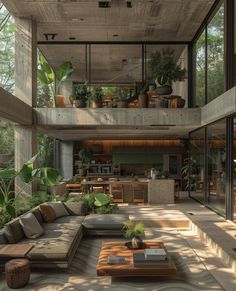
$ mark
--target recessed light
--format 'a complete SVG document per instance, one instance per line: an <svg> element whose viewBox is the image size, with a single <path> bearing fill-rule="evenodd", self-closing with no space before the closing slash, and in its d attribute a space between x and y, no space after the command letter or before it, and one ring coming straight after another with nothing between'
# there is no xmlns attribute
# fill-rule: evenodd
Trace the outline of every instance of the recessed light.
<svg viewBox="0 0 236 291"><path fill-rule="evenodd" d="M80 18L80 21L84 21L84 18Z"/></svg>
<svg viewBox="0 0 236 291"><path fill-rule="evenodd" d="M125 63L127 62L127 59L122 59L122 62Z"/></svg>
<svg viewBox="0 0 236 291"><path fill-rule="evenodd" d="M75 40L77 38L73 37L69 37L69 40Z"/></svg>
<svg viewBox="0 0 236 291"><path fill-rule="evenodd" d="M113 34L113 37L118 37L120 35L117 34Z"/></svg>

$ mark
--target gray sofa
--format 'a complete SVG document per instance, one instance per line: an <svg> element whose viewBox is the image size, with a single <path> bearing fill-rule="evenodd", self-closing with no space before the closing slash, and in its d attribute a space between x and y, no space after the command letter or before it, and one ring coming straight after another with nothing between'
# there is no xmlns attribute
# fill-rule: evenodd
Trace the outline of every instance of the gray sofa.
<svg viewBox="0 0 236 291"><path fill-rule="evenodd" d="M28 254L27 256L30 260L33 268L68 268L79 246L81 240L84 235L117 235L121 236L123 233L123 221L128 220L128 216L121 214L109 214L99 215L95 214L85 215L84 211L78 203L65 204L70 215L58 218L49 224L44 222L38 207L31 211L35 216L44 229L44 234L36 239L30 239L26 238L19 222L19 217L6 224L5 228L0 233L0 247L9 243L30 244L34 246ZM1 257L0 260L3 264L3 260Z"/></svg>

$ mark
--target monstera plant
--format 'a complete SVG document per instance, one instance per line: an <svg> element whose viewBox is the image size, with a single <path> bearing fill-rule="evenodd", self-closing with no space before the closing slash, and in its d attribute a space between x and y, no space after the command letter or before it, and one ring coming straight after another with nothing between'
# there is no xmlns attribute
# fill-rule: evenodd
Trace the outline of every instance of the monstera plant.
<svg viewBox="0 0 236 291"><path fill-rule="evenodd" d="M72 75L73 69L72 63L68 61L62 63L58 70L54 73L54 72L51 67L43 56L44 55L40 55L39 58L37 74L39 81L43 84L47 86L48 86L50 91L53 96L54 102L54 106L56 107L57 105L56 95L60 94L61 88L62 83L65 81Z"/></svg>
<svg viewBox="0 0 236 291"><path fill-rule="evenodd" d="M2 169L0 171L0 207L3 208L10 217L16 217L17 213L15 206L15 202L20 196L23 192L29 183L30 183L34 180L38 180L40 184L47 186L51 186L56 184L61 176L57 170L52 168L43 167L34 169L33 165L39 155L37 154L23 165L21 169L17 172L14 168ZM14 190L14 180L18 177L23 182L21 188Z"/></svg>

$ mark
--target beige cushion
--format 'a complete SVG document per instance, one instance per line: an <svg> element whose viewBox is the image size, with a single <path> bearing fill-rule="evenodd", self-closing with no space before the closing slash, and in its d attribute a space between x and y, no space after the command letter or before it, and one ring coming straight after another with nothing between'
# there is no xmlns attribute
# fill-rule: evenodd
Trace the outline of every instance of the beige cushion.
<svg viewBox="0 0 236 291"><path fill-rule="evenodd" d="M128 215L122 214L93 214L86 216L83 222L83 226L87 229L104 229L117 230L122 230L124 226L124 221L126 221L129 219Z"/></svg>
<svg viewBox="0 0 236 291"><path fill-rule="evenodd" d="M7 223L4 227L4 232L5 236L10 244L13 244L18 242L24 238L25 238L25 236L22 228L19 221L19 218L17 218Z"/></svg>
<svg viewBox="0 0 236 291"><path fill-rule="evenodd" d="M65 206L70 215L75 216L85 216L86 214L86 207L85 203L81 202L68 202L64 203Z"/></svg>
<svg viewBox="0 0 236 291"><path fill-rule="evenodd" d="M41 204L39 207L39 209L45 222L53 222L56 218L56 214L54 210L50 205L46 204Z"/></svg>
<svg viewBox="0 0 236 291"><path fill-rule="evenodd" d="M62 202L48 202L47 204L51 206L55 212L56 216L56 218L62 217L65 216L69 216L69 214L64 205Z"/></svg>
<svg viewBox="0 0 236 291"><path fill-rule="evenodd" d="M31 213L27 213L20 218L20 223L24 232L25 236L28 238L36 238L40 236L44 233L44 231L42 227L39 223L36 217Z"/></svg>

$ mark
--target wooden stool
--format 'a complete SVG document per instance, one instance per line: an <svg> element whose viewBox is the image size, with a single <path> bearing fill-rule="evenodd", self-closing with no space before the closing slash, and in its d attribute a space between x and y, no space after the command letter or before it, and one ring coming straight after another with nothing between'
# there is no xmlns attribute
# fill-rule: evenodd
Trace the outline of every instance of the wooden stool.
<svg viewBox="0 0 236 291"><path fill-rule="evenodd" d="M145 197L145 193L146 185L145 185L141 183L134 183L133 186L133 203L144 203L145 198L143 197Z"/></svg>
<svg viewBox="0 0 236 291"><path fill-rule="evenodd" d="M110 193L113 197L112 202L115 203L123 203L124 201L124 192L123 185L118 183L111 183L110 188Z"/></svg>
<svg viewBox="0 0 236 291"><path fill-rule="evenodd" d="M8 287L12 288L13 289L21 288L27 285L29 281L30 277L30 261L27 259L15 259L8 261L5 265L5 274L6 280Z"/></svg>

